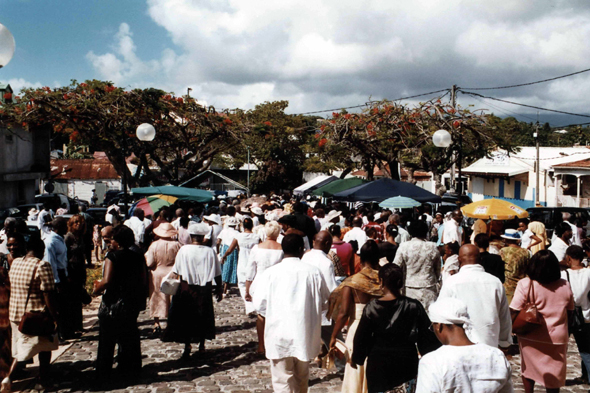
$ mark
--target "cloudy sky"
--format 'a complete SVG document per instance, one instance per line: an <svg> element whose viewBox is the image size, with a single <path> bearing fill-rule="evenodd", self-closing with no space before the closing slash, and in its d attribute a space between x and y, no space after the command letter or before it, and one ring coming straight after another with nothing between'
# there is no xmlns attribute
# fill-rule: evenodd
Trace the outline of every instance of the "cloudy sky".
<svg viewBox="0 0 590 393"><path fill-rule="evenodd" d="M523 1L454 0L376 1L326 0L83 0L0 0L0 23L12 30L17 46L14 59L0 71L0 79L18 89L24 86L62 86L71 80L104 79L125 87L156 87L182 95L191 87L193 97L217 108L251 108L258 103L273 100L288 100L290 114L360 105L371 99L394 99L449 88L454 84L469 92L473 88L502 86L537 81L590 68L590 1L584 0ZM552 82L510 89L477 91L484 95L540 107L590 115L590 72ZM524 121L536 120L536 110L458 94L458 105L488 109L500 116L513 115ZM550 120L553 126L590 122L590 117L547 117L548 112L541 112L541 119ZM411 103L435 97L438 93L405 102Z"/></svg>

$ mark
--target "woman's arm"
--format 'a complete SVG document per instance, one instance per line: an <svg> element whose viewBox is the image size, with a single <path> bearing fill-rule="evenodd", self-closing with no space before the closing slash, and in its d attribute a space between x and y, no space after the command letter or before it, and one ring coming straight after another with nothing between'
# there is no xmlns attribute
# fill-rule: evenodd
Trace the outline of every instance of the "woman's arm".
<svg viewBox="0 0 590 393"><path fill-rule="evenodd" d="M104 275L102 280L95 282L94 291L92 295L97 296L103 293L109 286L112 282L113 277L113 263L110 259L106 258L104 268Z"/></svg>
<svg viewBox="0 0 590 393"><path fill-rule="evenodd" d="M238 239L234 239L225 253L222 257L222 264L224 263L226 258L227 258L237 247L239 251L239 248L237 240Z"/></svg>
<svg viewBox="0 0 590 393"><path fill-rule="evenodd" d="M353 294L351 288L347 286L344 286L341 293L342 299L338 314L336 317L333 331L329 346L331 350L335 346L337 336L341 331L348 321L349 309L354 303Z"/></svg>
<svg viewBox="0 0 590 393"><path fill-rule="evenodd" d="M539 237L535 235L531 235L532 242L531 243L527 248L529 250L533 247L541 243L543 241Z"/></svg>

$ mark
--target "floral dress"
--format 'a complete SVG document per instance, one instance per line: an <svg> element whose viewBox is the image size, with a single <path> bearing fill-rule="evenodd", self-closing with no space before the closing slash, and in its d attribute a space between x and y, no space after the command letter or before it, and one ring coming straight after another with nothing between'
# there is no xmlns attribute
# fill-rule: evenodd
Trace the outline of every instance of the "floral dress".
<svg viewBox="0 0 590 393"><path fill-rule="evenodd" d="M518 247L505 247L500 250L500 255L505 263L505 279L504 286L508 302L509 304L513 297L518 281L526 276L526 269L530 260L530 255L528 250Z"/></svg>

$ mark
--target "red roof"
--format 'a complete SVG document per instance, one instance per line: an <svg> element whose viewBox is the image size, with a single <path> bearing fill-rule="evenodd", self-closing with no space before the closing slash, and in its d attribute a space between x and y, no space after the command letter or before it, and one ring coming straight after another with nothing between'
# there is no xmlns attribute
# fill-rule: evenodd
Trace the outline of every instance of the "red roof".
<svg viewBox="0 0 590 393"><path fill-rule="evenodd" d="M81 180L120 179L120 177L109 160L99 159L50 159L51 173L51 178L57 180L68 180L72 179Z"/></svg>
<svg viewBox="0 0 590 393"><path fill-rule="evenodd" d="M553 165L553 167L566 167L585 168L590 167L590 159L585 159L583 160L582 160L571 162Z"/></svg>
<svg viewBox="0 0 590 393"><path fill-rule="evenodd" d="M414 171L414 179L423 178L430 180L431 176L429 173L421 171ZM374 177L384 177L385 173L377 166L375 166L374 171ZM360 170L351 173L351 175L366 178L367 174L365 170ZM400 176L403 180L408 177L408 173L405 169L401 168Z"/></svg>

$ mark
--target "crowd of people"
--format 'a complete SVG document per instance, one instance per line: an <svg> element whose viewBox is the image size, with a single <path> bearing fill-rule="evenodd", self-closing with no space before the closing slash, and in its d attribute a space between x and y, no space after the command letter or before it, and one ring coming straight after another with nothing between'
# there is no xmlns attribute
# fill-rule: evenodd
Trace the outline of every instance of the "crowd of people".
<svg viewBox="0 0 590 393"><path fill-rule="evenodd" d="M411 211L396 212L371 204L323 203L274 195L268 199L224 201L219 199L204 206L164 206L151 217L136 208L126 221L114 207L107 212L108 225L99 229L83 211L67 220L42 218L41 239L25 235L17 220L6 220L0 246L0 367L3 390L10 390L10 376L19 363L39 354L41 383L48 382L50 353L62 341L77 337L82 331L82 305L92 300L84 285L93 247L97 261L101 261L104 247L103 278L94 283L93 296L103 295L99 310L99 340L96 366L97 382L138 378L142 367L138 314L147 308L153 321L152 337L185 345L181 360L190 360L194 343L204 352L207 340L215 339L214 296L218 302L233 292L241 295L246 314L256 319L258 342L255 355L269 360L274 392L307 392L310 363L333 364L344 370L342 392L440 392L444 391L513 392L509 357L517 351L521 353L521 371L525 392L532 392L536 383L553 393L565 384L568 337L573 334L580 352L583 374L576 382L587 383L590 361L590 269L586 269L590 248L583 222L574 223L567 213L549 240L544 225L535 218L513 221L476 221L470 225L459 209L443 214L426 205ZM57 325L55 336L26 336L18 327L28 309L46 309ZM533 306L540 321L531 331L513 333L513 322ZM118 368L113 375L113 355L118 346ZM581 324L573 326L573 312L580 314Z"/></svg>

